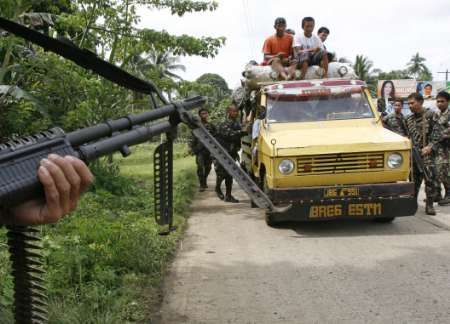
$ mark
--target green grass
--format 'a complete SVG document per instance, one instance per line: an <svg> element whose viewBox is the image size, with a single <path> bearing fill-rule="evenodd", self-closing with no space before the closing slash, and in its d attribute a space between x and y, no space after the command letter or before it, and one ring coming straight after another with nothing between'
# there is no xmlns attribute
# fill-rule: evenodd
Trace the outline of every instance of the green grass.
<svg viewBox="0 0 450 324"><path fill-rule="evenodd" d="M174 182L174 222L178 229L167 236L158 235L160 229L154 220L153 189L153 145L146 145L134 149L135 153L125 159L118 157L120 173L113 176L100 170L96 174L96 182L91 191L85 194L77 210L56 225L43 227L43 233L47 266L46 280L50 298L50 323L109 323L148 322L151 311L158 303L158 290L165 269L173 254L185 224L185 219L188 207L196 189L195 163L191 157L186 157L186 148L182 145L175 145ZM12 286L7 265L4 232L0 232L0 316L6 323L10 317Z"/></svg>

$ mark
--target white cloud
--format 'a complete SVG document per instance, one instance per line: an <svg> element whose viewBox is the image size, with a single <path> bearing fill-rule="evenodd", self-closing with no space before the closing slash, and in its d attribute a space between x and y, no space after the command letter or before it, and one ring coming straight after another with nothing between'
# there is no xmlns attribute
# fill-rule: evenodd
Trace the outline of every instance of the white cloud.
<svg viewBox="0 0 450 324"><path fill-rule="evenodd" d="M143 17L140 26L159 30L164 29L174 34L188 34L196 36L225 36L228 40L215 59L206 59L195 57L182 58L187 70L182 76L190 81L205 73L216 73L223 76L232 87L239 83L242 69L245 63L251 59L262 60L261 50L264 39L273 33L273 22L276 17L281 16L287 18L288 26L299 32L301 19L305 16L313 16L316 21L316 28L326 26L332 30L326 46L337 52L338 56L344 56L353 60L358 53L367 56L374 62L374 67L387 71L394 69L402 69L414 54L418 52L427 59L426 63L432 71L436 80L443 79L444 75L435 73L450 68L450 57L448 53L450 46L450 1L446 0L388 0L368 1L355 0L337 1L328 0L303 2L296 0L219 0L219 8L213 12L187 14L183 17L171 16L168 10L159 11L142 8L137 11Z"/></svg>

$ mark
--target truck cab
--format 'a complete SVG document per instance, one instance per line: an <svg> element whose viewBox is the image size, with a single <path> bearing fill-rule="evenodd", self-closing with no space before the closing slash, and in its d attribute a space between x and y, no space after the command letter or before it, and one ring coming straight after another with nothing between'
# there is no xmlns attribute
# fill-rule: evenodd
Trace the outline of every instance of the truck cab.
<svg viewBox="0 0 450 324"><path fill-rule="evenodd" d="M266 193L275 205L292 205L287 212L265 216L269 224L287 221L309 221L350 218L363 219L375 219L388 222L399 216L415 215L417 208L413 182L409 181L411 170L411 144L409 140L384 128L364 81L337 79L314 80L261 83L247 120L251 135L242 138L242 166Z"/></svg>

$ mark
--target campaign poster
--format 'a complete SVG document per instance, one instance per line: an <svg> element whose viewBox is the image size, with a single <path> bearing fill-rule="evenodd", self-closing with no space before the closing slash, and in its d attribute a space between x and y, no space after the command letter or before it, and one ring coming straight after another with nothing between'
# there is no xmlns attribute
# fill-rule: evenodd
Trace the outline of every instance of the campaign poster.
<svg viewBox="0 0 450 324"><path fill-rule="evenodd" d="M398 98L406 98L410 94L416 92L416 80L408 79L401 80L379 80L378 83L377 93L378 97L391 99Z"/></svg>
<svg viewBox="0 0 450 324"><path fill-rule="evenodd" d="M446 82L444 81L417 81L416 92L420 93L425 98L435 98L436 95L441 91L447 90L448 91Z"/></svg>

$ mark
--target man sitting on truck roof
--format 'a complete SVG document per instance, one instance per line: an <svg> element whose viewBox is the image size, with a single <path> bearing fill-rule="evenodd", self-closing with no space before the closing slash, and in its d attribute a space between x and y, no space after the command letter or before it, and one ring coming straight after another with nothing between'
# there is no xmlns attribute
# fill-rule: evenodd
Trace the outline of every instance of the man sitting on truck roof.
<svg viewBox="0 0 450 324"><path fill-rule="evenodd" d="M295 74L295 70L298 62L292 58L293 51L292 47L293 41L293 36L285 32L286 28L286 22L285 18L280 17L275 20L274 26L276 33L265 40L263 47L264 58L263 65L271 65L273 70L279 73L282 78L286 80L293 79ZM285 67L288 67L288 72L286 73Z"/></svg>
<svg viewBox="0 0 450 324"><path fill-rule="evenodd" d="M313 34L315 23L314 19L311 17L306 17L302 19L302 28L304 31L303 33L299 33L295 38L294 43L294 51L299 63L301 70L301 79L304 79L309 65L320 65L324 70L323 77L326 77L328 73L328 59L327 52L322 42L318 36Z"/></svg>
<svg viewBox="0 0 450 324"><path fill-rule="evenodd" d="M330 33L330 30L326 27L323 26L319 28L317 34L321 41L322 41L324 49L327 51L328 61L329 62L333 61L335 54L329 51L328 50L324 43L328 37Z"/></svg>

